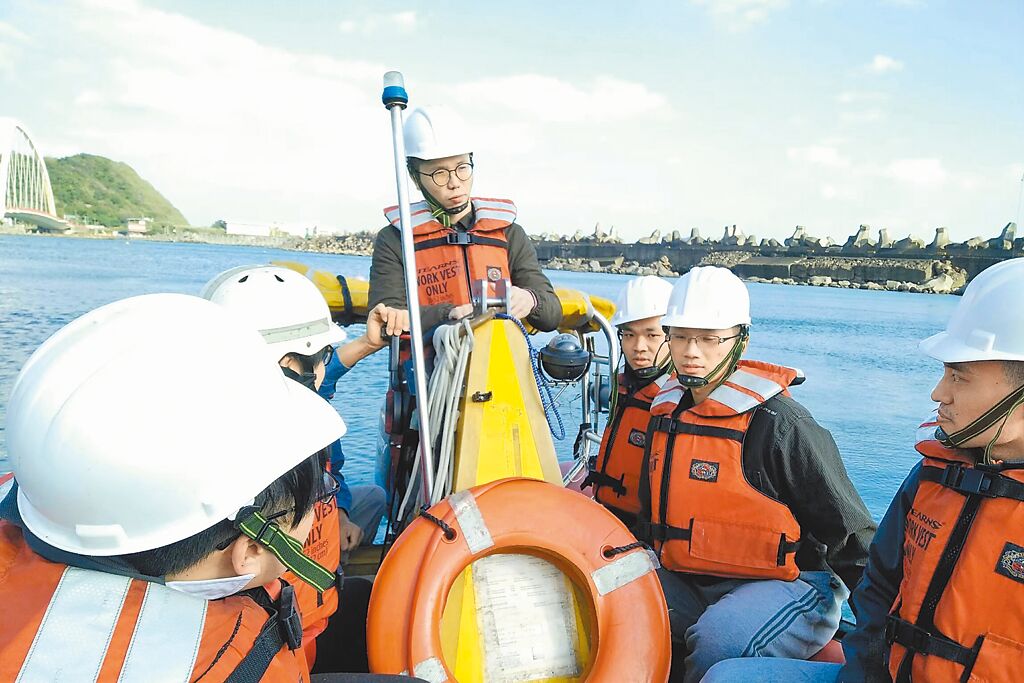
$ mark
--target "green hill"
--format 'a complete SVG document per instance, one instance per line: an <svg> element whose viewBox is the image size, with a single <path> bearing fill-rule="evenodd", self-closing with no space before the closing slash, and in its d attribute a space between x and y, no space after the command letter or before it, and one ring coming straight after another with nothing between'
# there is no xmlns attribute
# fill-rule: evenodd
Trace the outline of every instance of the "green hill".
<svg viewBox="0 0 1024 683"><path fill-rule="evenodd" d="M80 221L118 228L127 218L150 217L157 228L170 225L181 226L189 224L184 216L148 182L143 179L127 164L87 153L58 159L45 158L53 190L58 216L75 215Z"/></svg>

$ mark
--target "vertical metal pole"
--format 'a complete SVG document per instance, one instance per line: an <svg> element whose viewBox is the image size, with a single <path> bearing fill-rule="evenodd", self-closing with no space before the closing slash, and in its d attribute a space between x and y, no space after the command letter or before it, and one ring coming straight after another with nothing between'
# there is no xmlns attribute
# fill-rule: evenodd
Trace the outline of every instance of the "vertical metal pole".
<svg viewBox="0 0 1024 683"><path fill-rule="evenodd" d="M390 71L384 75L382 100L391 117L395 171L400 217L400 226L406 293L410 322L410 332L415 381L417 411L420 437L419 444L420 478L424 499L431 505L436 502L431 498L434 486L433 453L432 449L423 335L416 276L415 252L411 224L408 191L408 179L403 132L403 111L408 103L408 95L404 87L404 78L400 72Z"/></svg>

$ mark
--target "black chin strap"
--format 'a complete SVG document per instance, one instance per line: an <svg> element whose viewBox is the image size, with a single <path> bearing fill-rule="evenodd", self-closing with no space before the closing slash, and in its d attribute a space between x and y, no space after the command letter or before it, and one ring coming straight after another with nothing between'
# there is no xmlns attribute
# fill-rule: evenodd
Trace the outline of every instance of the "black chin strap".
<svg viewBox="0 0 1024 683"><path fill-rule="evenodd" d="M941 426L935 430L935 438L944 446L948 448L960 448L968 441L975 438L986 431L998 422L1003 421L996 433L985 448L985 461L989 462L991 449L1001 433L1006 421L1013 412L1024 403L1024 385L1022 385L1001 400L987 411L964 428L952 434L948 434Z"/></svg>
<svg viewBox="0 0 1024 683"><path fill-rule="evenodd" d="M316 373L303 371L302 373L299 373L290 368L284 367L282 365L282 373L288 378L301 384L311 390L316 392Z"/></svg>

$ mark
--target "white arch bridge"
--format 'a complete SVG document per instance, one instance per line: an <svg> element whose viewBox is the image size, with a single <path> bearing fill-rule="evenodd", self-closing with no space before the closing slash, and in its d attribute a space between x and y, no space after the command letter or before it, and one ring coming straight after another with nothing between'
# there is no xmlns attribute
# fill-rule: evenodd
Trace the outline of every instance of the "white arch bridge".
<svg viewBox="0 0 1024 683"><path fill-rule="evenodd" d="M66 222L57 218L52 188L44 159L25 126L12 118L0 118L0 188L4 189L0 197L0 218L8 217L46 229L67 229Z"/></svg>

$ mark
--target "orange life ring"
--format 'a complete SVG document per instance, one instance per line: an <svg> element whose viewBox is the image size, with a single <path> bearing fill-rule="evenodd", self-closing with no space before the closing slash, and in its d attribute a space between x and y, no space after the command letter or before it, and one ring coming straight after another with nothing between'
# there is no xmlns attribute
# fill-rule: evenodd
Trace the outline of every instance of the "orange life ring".
<svg viewBox="0 0 1024 683"><path fill-rule="evenodd" d="M448 529L421 515L401 535L377 573L369 607L367 633L369 663L372 672L396 674L407 672L435 683L454 680L443 658L439 626L449 592L459 575L474 561L499 553L528 554L548 561L570 578L590 598L593 655L579 679L594 681L667 681L671 648L667 609L653 559L644 548L634 547L635 539L613 514L588 498L549 483L533 479L511 478L485 484L452 495L428 511Z"/></svg>

